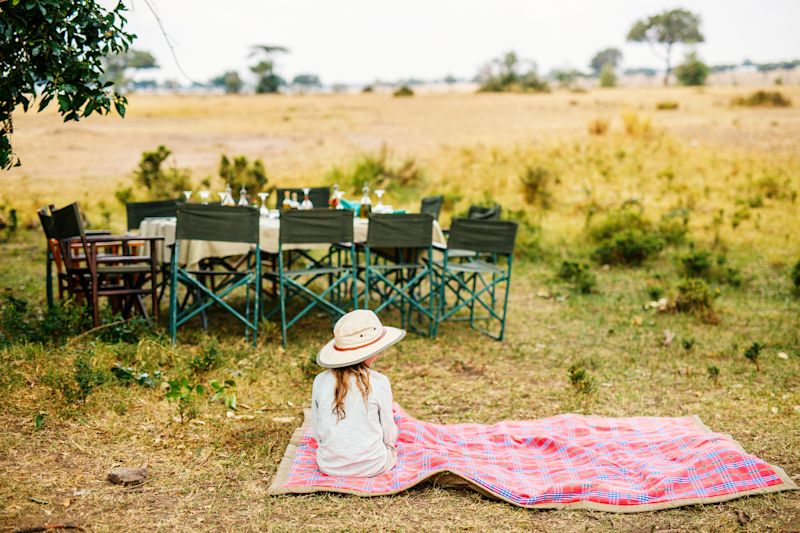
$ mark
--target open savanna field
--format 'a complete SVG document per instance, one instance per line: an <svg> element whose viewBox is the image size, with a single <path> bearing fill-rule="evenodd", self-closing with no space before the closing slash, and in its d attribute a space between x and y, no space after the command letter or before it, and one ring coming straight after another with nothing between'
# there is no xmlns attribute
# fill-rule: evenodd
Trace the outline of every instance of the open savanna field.
<svg viewBox="0 0 800 533"><path fill-rule="evenodd" d="M269 96L131 95L127 117L97 117L64 126L54 112L15 116L13 143L24 165L0 176L0 205L17 209L23 226L0 245L0 287L6 291L0 333L0 528L70 521L93 531L391 530L680 531L797 531L800 527L800 492L742 498L719 504L636 514L523 510L467 492L422 486L396 496L368 499L337 495L267 496L266 491L309 398L315 368L308 359L330 335L330 320L314 315L293 330L285 350L274 322L263 323L257 348L252 348L228 319L213 313L208 335L198 325L181 330L177 347L170 346L163 323L151 334L138 325L108 329L78 337L69 324L70 307L59 316L63 327L44 328L38 315L44 300L44 238L34 223L36 207L80 201L92 226L124 230L124 210L113 193L129 185L142 152L164 144L174 152L169 164L190 169L196 191L207 177L216 192L220 154L263 159L271 186L331 184L336 180L356 199L355 175L374 162L382 163L388 203L415 210L422 195L445 194L444 224L473 203L497 202L520 224L505 340L499 343L470 330L464 322L444 323L436 340L411 335L375 365L391 379L395 400L416 418L444 423L531 419L569 412L616 416L697 414L712 430L731 434L744 448L800 480L800 301L790 274L800 256L800 87L779 87L795 106L783 108L732 107L731 100L754 90L742 87L608 89L544 94L421 94L404 99L382 94ZM164 386L128 383L110 370L117 364L167 380L185 376L194 383L234 380L238 407L233 413L207 393L194 399L191 420L181 424L176 403L166 400ZM621 264L615 236L627 225L641 230L647 251L640 265ZM115 465L148 466L152 476L143 486L124 488L104 481ZM84 403L73 398L76 358L101 377ZM589 265L576 282L558 277L565 260ZM11 312L8 295L29 301L29 312ZM571 367L585 369L587 381L573 386L568 372ZM758 342L757 365L743 355ZM677 110L656 110L665 101L677 103ZM703 278L689 288L685 278Z"/></svg>

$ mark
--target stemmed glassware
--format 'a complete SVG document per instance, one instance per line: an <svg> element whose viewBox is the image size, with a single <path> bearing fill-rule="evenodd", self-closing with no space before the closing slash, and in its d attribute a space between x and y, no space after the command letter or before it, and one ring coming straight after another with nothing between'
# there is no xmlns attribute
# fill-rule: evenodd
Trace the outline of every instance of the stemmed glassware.
<svg viewBox="0 0 800 533"><path fill-rule="evenodd" d="M381 213L385 211L385 206L382 201L382 197L386 191L382 189L377 189L374 191L378 199L377 203L373 209L375 213Z"/></svg>
<svg viewBox="0 0 800 533"><path fill-rule="evenodd" d="M189 203L192 195L192 191L190 190L182 191L185 198L185 202L188 203Z"/></svg>
<svg viewBox="0 0 800 533"><path fill-rule="evenodd" d="M261 201L260 211L260 216L265 217L269 217L269 210L266 205L266 201L270 194L269 192L259 192L258 195Z"/></svg>
<svg viewBox="0 0 800 533"><path fill-rule="evenodd" d="M238 206L242 206L245 207L249 205L246 188L243 184L239 192L239 197Z"/></svg>
<svg viewBox="0 0 800 533"><path fill-rule="evenodd" d="M210 196L210 192L207 190L201 190L199 193L202 205L207 205Z"/></svg>
<svg viewBox="0 0 800 533"><path fill-rule="evenodd" d="M310 188L306 187L302 189L304 194L304 198L299 208L306 210L314 208L313 204L310 200L309 196Z"/></svg>

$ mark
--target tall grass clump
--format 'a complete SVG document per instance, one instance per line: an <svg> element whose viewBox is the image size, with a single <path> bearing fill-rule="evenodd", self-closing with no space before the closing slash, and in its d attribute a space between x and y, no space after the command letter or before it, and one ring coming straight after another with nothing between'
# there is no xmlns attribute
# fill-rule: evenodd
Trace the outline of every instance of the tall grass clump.
<svg viewBox="0 0 800 533"><path fill-rule="evenodd" d="M600 118L596 118L591 120L588 124L587 130L590 135L595 135L600 136L606 134L609 128L609 121L605 119Z"/></svg>
<svg viewBox="0 0 800 533"><path fill-rule="evenodd" d="M747 96L743 96L732 99L731 104L735 106L752 107L767 107L771 108L782 107L790 107L792 104L791 100L778 91L771 91L759 90Z"/></svg>
<svg viewBox="0 0 800 533"><path fill-rule="evenodd" d="M679 107L679 103L675 101L667 100L663 100L665 101L660 101L656 103L656 110L677 110Z"/></svg>
<svg viewBox="0 0 800 533"><path fill-rule="evenodd" d="M714 301L715 297L705 280L698 278L685 278L678 286L678 294L675 299L674 306L675 311L681 313L688 313L696 316L706 323L718 323L719 317L714 308Z"/></svg>
<svg viewBox="0 0 800 533"><path fill-rule="evenodd" d="M525 201L528 205L537 206L546 209L551 208L552 198L552 194L549 189L550 184L553 179L553 174L551 170L543 165L539 164L527 164L520 177L520 182Z"/></svg>
<svg viewBox="0 0 800 533"><path fill-rule="evenodd" d="M603 264L639 266L646 260L660 252L666 244L663 239L654 228L652 223L643 216L642 211L634 206L628 205L608 212L603 219L588 228L590 239L597 245L592 255L594 259Z"/></svg>
<svg viewBox="0 0 800 533"><path fill-rule="evenodd" d="M651 120L645 117L641 117L635 112L631 111L623 112L621 116L625 133L629 136L634 137L650 137L654 132Z"/></svg>

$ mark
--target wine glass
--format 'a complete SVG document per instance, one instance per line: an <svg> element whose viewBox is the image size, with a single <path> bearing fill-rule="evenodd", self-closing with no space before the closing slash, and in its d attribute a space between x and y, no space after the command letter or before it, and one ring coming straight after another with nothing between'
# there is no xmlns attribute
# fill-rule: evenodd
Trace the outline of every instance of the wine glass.
<svg viewBox="0 0 800 533"><path fill-rule="evenodd" d="M228 205L227 200L227 193L224 191L217 193L220 199L220 204L223 205Z"/></svg>
<svg viewBox="0 0 800 533"><path fill-rule="evenodd" d="M245 207L249 205L249 203L247 197L247 192L246 188L243 184L239 192L239 197L238 206L242 206Z"/></svg>
<svg viewBox="0 0 800 533"><path fill-rule="evenodd" d="M303 188L304 198L300 206L300 209L313 209L314 206L310 200L309 196L310 188L306 187Z"/></svg>
<svg viewBox="0 0 800 533"><path fill-rule="evenodd" d="M266 201L270 194L269 192L259 192L258 195L261 201L260 212L260 216L265 217L269 217L270 213L266 205Z"/></svg>
<svg viewBox="0 0 800 533"><path fill-rule="evenodd" d="M210 192L207 190L201 190L199 193L202 205L207 205L210 196Z"/></svg>
<svg viewBox="0 0 800 533"><path fill-rule="evenodd" d="M381 213L385 211L385 206L382 201L382 197L386 191L382 189L377 189L374 191L378 199L376 206L375 204L374 211L377 213Z"/></svg>
<svg viewBox="0 0 800 533"><path fill-rule="evenodd" d="M190 199L192 195L192 191L191 190L182 191L185 198L185 202L188 203L190 202Z"/></svg>

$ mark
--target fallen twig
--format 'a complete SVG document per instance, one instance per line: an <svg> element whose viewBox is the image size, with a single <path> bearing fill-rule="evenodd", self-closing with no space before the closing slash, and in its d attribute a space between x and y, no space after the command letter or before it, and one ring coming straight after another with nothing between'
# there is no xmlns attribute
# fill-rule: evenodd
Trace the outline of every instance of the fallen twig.
<svg viewBox="0 0 800 533"><path fill-rule="evenodd" d="M65 523L63 524L46 524L39 526L20 528L14 530L14 533L33 533L46 531L50 530L65 529L73 529L81 531L86 531L83 527L70 523Z"/></svg>
<svg viewBox="0 0 800 533"><path fill-rule="evenodd" d="M65 348L69 346L79 339L84 337L95 332L106 328L124 323L127 320L119 320L110 323L101 325L86 331L70 339L64 346Z"/></svg>

